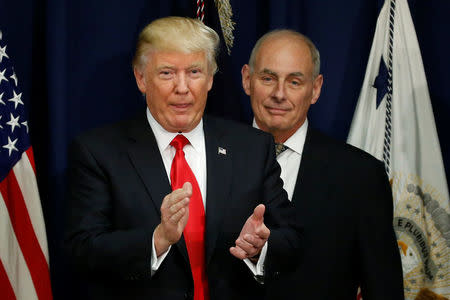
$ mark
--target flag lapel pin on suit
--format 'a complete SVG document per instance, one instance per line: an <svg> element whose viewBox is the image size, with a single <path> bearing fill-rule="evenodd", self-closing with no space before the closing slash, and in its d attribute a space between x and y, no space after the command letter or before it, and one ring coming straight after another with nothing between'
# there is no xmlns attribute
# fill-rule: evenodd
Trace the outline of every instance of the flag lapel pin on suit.
<svg viewBox="0 0 450 300"><path fill-rule="evenodd" d="M221 155L227 155L227 150L221 147L218 147L218 154Z"/></svg>

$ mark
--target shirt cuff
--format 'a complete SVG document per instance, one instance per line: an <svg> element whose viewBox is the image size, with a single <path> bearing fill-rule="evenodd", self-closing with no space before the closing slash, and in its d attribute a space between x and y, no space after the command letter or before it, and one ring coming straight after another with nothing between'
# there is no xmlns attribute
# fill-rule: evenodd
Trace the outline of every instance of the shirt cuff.
<svg viewBox="0 0 450 300"><path fill-rule="evenodd" d="M152 277L159 268L161 264L169 252L171 248L171 244L169 247L166 252L162 253L158 258L156 255L155 245L154 240L154 234L153 232L152 240L152 244L151 263L151 275Z"/></svg>
<svg viewBox="0 0 450 300"><path fill-rule="evenodd" d="M266 242L261 250L261 252L257 262L256 265L253 263L248 259L244 259L244 261L254 276L256 276L260 277L264 275L264 264L266 256L268 244L268 242Z"/></svg>

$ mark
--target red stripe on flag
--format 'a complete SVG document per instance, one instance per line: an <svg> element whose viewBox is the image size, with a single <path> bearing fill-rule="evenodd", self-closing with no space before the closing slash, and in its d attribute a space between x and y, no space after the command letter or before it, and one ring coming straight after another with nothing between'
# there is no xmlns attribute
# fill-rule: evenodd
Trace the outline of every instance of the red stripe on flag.
<svg viewBox="0 0 450 300"><path fill-rule="evenodd" d="M358 292L357 296L357 300L362 300L362 297L361 292Z"/></svg>
<svg viewBox="0 0 450 300"><path fill-rule="evenodd" d="M38 298L42 300L52 299L52 295L48 265L34 231L32 225L25 203L24 199L14 173L12 169L6 178L0 184L0 189L9 213L10 219L17 239L28 267Z"/></svg>
<svg viewBox="0 0 450 300"><path fill-rule="evenodd" d="M35 162L34 157L33 151L31 146L25 151L27 155L31 165L33 169L35 174L36 174Z"/></svg>
<svg viewBox="0 0 450 300"><path fill-rule="evenodd" d="M15 294L8 277L1 260L0 261L0 292L2 299L7 300L16 300Z"/></svg>

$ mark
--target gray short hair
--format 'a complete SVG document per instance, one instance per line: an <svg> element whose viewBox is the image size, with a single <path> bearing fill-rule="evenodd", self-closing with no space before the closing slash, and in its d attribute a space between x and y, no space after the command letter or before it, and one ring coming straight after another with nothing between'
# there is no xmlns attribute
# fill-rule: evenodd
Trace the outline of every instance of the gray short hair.
<svg viewBox="0 0 450 300"><path fill-rule="evenodd" d="M318 50L314 44L309 38L302 34L296 31L288 29L277 29L268 32L259 38L252 50L249 61L250 71L252 74L254 70L256 57L261 46L266 40L273 37L282 36L291 36L300 40L304 41L307 45L310 51L313 65L313 78L316 78L320 73L320 54Z"/></svg>

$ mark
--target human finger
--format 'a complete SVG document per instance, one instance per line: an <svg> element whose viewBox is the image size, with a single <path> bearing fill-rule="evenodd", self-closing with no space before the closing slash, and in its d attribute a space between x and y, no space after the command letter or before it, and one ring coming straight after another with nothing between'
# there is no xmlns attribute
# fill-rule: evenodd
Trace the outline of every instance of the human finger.
<svg viewBox="0 0 450 300"><path fill-rule="evenodd" d="M243 240L254 247L254 248L259 249L264 245L267 240L254 235L246 234L245 236L244 234Z"/></svg>
<svg viewBox="0 0 450 300"><path fill-rule="evenodd" d="M247 258L247 253L239 247L230 247L229 251L230 251L231 254L237 258L242 260L246 258Z"/></svg>
<svg viewBox="0 0 450 300"><path fill-rule="evenodd" d="M263 222L261 225L256 228L255 233L259 238L267 240L268 239L270 235L270 231Z"/></svg>
<svg viewBox="0 0 450 300"><path fill-rule="evenodd" d="M179 210L169 218L170 221L175 224L179 222L185 214L186 212L187 214L187 209L183 207Z"/></svg>
<svg viewBox="0 0 450 300"><path fill-rule="evenodd" d="M190 198L187 197L180 200L181 201L176 202L169 207L169 210L171 214L173 214L177 213L180 209L189 205Z"/></svg>
<svg viewBox="0 0 450 300"><path fill-rule="evenodd" d="M184 198L188 198L191 197L193 191L189 190L189 185L185 185L188 187L186 189L184 188L177 189L171 192L168 196L169 196L166 202L166 206L169 207L170 207L176 203L183 200Z"/></svg>
<svg viewBox="0 0 450 300"><path fill-rule="evenodd" d="M259 204L254 210L252 216L255 221L261 221L262 223L263 219L265 210L265 208L264 204Z"/></svg>
<svg viewBox="0 0 450 300"><path fill-rule="evenodd" d="M240 238L236 240L236 246L243 250L245 253L247 258L248 257L254 256L257 253L259 249L255 247L250 243L246 241L243 239Z"/></svg>

